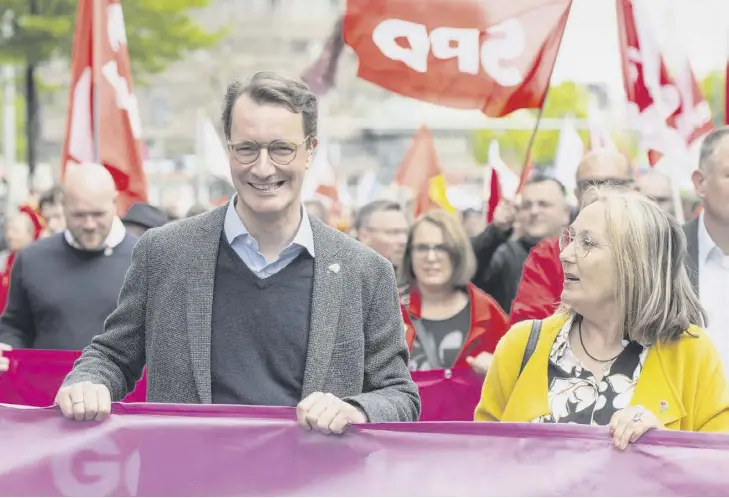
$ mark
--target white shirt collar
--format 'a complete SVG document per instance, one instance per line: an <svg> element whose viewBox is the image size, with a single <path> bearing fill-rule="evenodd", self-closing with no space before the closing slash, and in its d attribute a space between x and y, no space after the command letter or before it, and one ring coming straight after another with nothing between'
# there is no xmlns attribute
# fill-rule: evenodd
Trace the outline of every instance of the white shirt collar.
<svg viewBox="0 0 729 498"><path fill-rule="evenodd" d="M113 220L111 229L103 245L105 249L112 249L119 245L124 239L126 235L126 229L123 224L123 223L119 217L115 217ZM70 231L67 228L64 232L65 239L71 246L77 249L84 250L84 249L74 238Z"/></svg>
<svg viewBox="0 0 729 498"><path fill-rule="evenodd" d="M228 241L231 246L236 238L244 235L251 236L245 225L235 209L235 205L237 194L234 194L230 201L229 201L224 222L224 232ZM290 245L297 245L303 248L313 257L315 256L313 233L309 217L303 205L301 206L302 214L301 223Z"/></svg>
<svg viewBox="0 0 729 498"><path fill-rule="evenodd" d="M699 264L703 264L712 257L720 257L724 254L714 241L705 226L704 212L702 211L699 216L698 237Z"/></svg>

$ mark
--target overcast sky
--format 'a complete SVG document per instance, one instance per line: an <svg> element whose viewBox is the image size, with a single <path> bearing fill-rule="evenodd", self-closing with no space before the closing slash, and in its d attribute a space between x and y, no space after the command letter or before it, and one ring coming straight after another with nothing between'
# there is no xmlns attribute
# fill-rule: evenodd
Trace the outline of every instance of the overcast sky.
<svg viewBox="0 0 729 498"><path fill-rule="evenodd" d="M646 0L650 9L652 28L670 62L681 55L680 51L685 50L690 58L695 71L699 77L714 69L723 69L726 62L729 39L729 0ZM553 84L568 80L582 82L604 82L617 87L622 87L617 36L615 0L574 0L573 5L553 77Z"/></svg>

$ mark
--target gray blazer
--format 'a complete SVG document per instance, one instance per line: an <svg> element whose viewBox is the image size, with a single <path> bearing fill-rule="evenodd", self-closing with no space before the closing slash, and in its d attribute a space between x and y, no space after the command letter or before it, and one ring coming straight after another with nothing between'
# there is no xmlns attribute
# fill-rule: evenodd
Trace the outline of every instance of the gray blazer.
<svg viewBox="0 0 729 498"><path fill-rule="evenodd" d="M688 261L686 262L689 275L692 284L698 295L699 291L699 255L698 238L699 218L697 217L683 225L684 232L687 240Z"/></svg>
<svg viewBox="0 0 729 498"><path fill-rule="evenodd" d="M87 381L107 385L114 401L123 399L134 387L146 363L148 374L147 401L163 403L211 403L211 327L214 281L218 250L226 210L226 205L211 212L147 231L136 245L131 266L125 278L116 310L107 318L104 331L84 351L63 384ZM387 260L355 240L311 217L311 221L316 255L309 340L302 397L317 391L330 393L361 406L371 422L416 421L420 412L419 392L407 368L408 354L393 267Z"/></svg>

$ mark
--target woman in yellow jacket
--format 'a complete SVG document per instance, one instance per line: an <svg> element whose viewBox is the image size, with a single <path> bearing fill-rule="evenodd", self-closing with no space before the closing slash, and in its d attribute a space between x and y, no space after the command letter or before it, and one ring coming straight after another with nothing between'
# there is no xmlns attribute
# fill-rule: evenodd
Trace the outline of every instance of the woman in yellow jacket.
<svg viewBox="0 0 729 498"><path fill-rule="evenodd" d="M700 329L707 317L691 284L684 263L686 256L686 238L678 222L641 194L594 190L572 226L562 236L560 257L565 275L561 310L543 322L518 322L501 340L495 352L475 415L475 421L497 421L581 424L607 426L616 446L622 450L650 429L660 428L690 431L729 432L729 389L720 357L710 338Z"/></svg>

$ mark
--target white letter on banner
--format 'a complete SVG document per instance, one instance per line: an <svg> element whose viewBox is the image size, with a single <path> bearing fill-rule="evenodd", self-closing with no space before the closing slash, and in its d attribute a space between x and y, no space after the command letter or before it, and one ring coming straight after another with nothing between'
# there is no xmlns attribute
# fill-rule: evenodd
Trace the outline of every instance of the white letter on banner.
<svg viewBox="0 0 729 498"><path fill-rule="evenodd" d="M125 30L125 26L121 4L113 4L108 6L107 15L107 28L110 44L113 51L117 52L121 45L127 45L127 40Z"/></svg>
<svg viewBox="0 0 729 498"><path fill-rule="evenodd" d="M374 30L372 34L372 40L385 56L393 60L401 61L414 70L423 73L427 71L427 61L430 48L430 43L425 26L407 21L396 19L388 19L380 23ZM395 40L400 37L406 37L411 48L405 48L399 45Z"/></svg>
<svg viewBox="0 0 729 498"><path fill-rule="evenodd" d="M437 58L442 59L447 59L456 57L458 61L458 68L460 72L477 75L480 69L479 64L479 41L480 31L477 29L457 28L441 27L433 30L430 34L431 47L433 55Z"/></svg>
<svg viewBox="0 0 729 498"><path fill-rule="evenodd" d="M72 453L55 455L51 461L52 478L56 488L62 496L116 496L121 484L131 496L136 496L137 492L141 468L141 459L138 449L125 458L121 454L119 447L111 440L103 437L74 448ZM82 453L86 458L78 470L74 462Z"/></svg>
<svg viewBox="0 0 729 498"><path fill-rule="evenodd" d="M487 29L488 36L481 49L481 62L486 73L498 84L505 87L520 85L525 77L517 67L503 67L500 63L504 60L514 60L521 56L526 47L526 36L523 26L516 19L510 19ZM504 35L497 38L491 38L495 35Z"/></svg>
<svg viewBox="0 0 729 498"><path fill-rule="evenodd" d="M141 120L139 114L137 99L130 91L127 80L119 74L118 67L116 61L111 61L103 66L102 72L115 91L116 101L118 107L124 110L128 113L131 130L135 139L141 138Z"/></svg>

